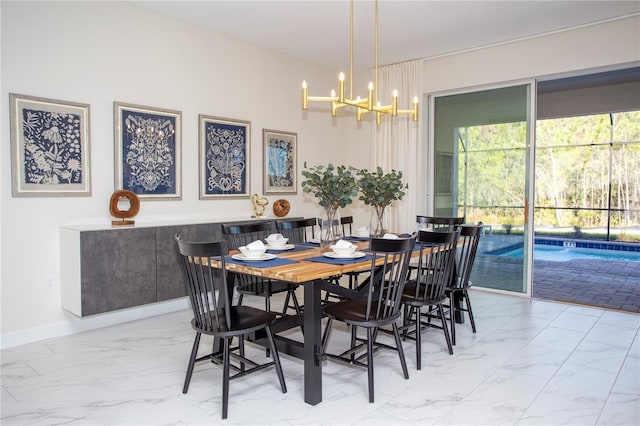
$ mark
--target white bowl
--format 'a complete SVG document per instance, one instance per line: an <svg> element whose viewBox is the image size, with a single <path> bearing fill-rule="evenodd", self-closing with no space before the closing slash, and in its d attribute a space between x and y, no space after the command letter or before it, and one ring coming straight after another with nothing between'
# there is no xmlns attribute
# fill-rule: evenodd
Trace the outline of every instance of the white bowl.
<svg viewBox="0 0 640 426"><path fill-rule="evenodd" d="M247 258L252 259L256 259L260 258L264 256L266 251L266 247L261 249L252 250L250 249L245 246L242 246L238 248L243 255Z"/></svg>
<svg viewBox="0 0 640 426"><path fill-rule="evenodd" d="M288 242L288 238L282 238L280 239L265 239L268 245L274 248L280 248L284 247L287 243Z"/></svg>
<svg viewBox="0 0 640 426"><path fill-rule="evenodd" d="M349 256L356 252L357 246L353 245L350 247L336 247L335 245L331 245L330 247L335 254L341 256Z"/></svg>

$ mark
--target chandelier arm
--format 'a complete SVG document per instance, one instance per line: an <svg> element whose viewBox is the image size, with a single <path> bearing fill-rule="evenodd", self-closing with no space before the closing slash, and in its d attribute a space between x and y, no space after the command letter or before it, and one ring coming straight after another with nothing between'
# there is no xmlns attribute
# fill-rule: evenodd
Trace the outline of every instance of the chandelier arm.
<svg viewBox="0 0 640 426"><path fill-rule="evenodd" d="M393 91L392 100L391 104L383 106L379 105L378 96L379 72L378 60L379 38L379 23L378 0L375 0L374 25L374 33L375 41L374 45L375 59L375 85L371 81L368 86L368 97L363 99L359 97L353 100L353 8L354 0L350 0L350 48L349 55L350 64L349 99L345 94L345 78L344 73L340 73L339 78L339 83L338 96L335 95L335 91L331 90L331 96L326 96L320 97L308 95L308 88L305 80L302 84L302 109L307 111L309 102L329 102L331 105L331 115L336 117L338 109L349 106L356 108L356 117L359 122L364 114L371 112L376 114L376 123L381 125L381 116L386 115L397 116L398 114L405 115L412 115L413 121L418 121L418 98L415 97L413 103L413 109L398 109L398 94L396 90Z"/></svg>

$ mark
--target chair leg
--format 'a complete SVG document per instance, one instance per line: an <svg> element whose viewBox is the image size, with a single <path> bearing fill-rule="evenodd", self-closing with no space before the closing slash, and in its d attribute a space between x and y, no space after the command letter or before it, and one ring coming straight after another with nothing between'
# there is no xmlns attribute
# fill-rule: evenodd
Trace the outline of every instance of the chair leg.
<svg viewBox="0 0 640 426"><path fill-rule="evenodd" d="M416 309L416 314L415 312L416 318L415 322L416 324L416 360L417 370L421 370L421 333L422 329L421 324L421 314L419 309Z"/></svg>
<svg viewBox="0 0 640 426"><path fill-rule="evenodd" d="M296 312L296 314L300 314L302 311L297 296L294 288L294 290L290 290L292 297L293 302L294 304L294 308Z"/></svg>
<svg viewBox="0 0 640 426"><path fill-rule="evenodd" d="M331 331L331 327L333 320L333 318L328 318L328 319L323 336L321 342L321 352L324 353L328 342Z"/></svg>
<svg viewBox="0 0 640 426"><path fill-rule="evenodd" d="M438 309L440 315L441 323L442 321L442 326L450 355L454 354L453 353L452 345L451 340L449 333L447 322L444 310L444 308L442 305L438 305L437 309Z"/></svg>
<svg viewBox="0 0 640 426"><path fill-rule="evenodd" d="M194 367L195 362L197 355L201 334L200 332L197 332L194 341L190 357L186 374L185 381L183 387L183 393L186 394L188 390Z"/></svg>
<svg viewBox="0 0 640 426"><path fill-rule="evenodd" d="M374 402L374 383L373 360L373 343L374 337L373 328L367 328L367 358L368 380L369 400L370 404Z"/></svg>
<svg viewBox="0 0 640 426"><path fill-rule="evenodd" d="M281 387L283 393L287 392L286 386L282 369L277 349L275 345L273 334L270 326L266 326L265 328L269 344L272 354L273 360L275 364L276 371Z"/></svg>
<svg viewBox="0 0 640 426"><path fill-rule="evenodd" d="M289 290L286 295L282 311L282 315L286 315L286 314L288 310L291 296L291 292Z"/></svg>
<svg viewBox="0 0 640 426"><path fill-rule="evenodd" d="M265 298L265 310L266 312L270 312L270 296L267 295ZM265 354L267 358L270 357L270 349L268 348L265 349Z"/></svg>
<svg viewBox="0 0 640 426"><path fill-rule="evenodd" d="M468 312L469 318L472 328L473 333L476 333L476 328L473 314L470 299L468 293L469 292L465 289L463 293L463 296L465 300L466 306Z"/></svg>
<svg viewBox="0 0 640 426"><path fill-rule="evenodd" d="M397 326L395 323L392 325L397 347L397 349L400 359L402 368L405 380L409 378L405 357L399 333Z"/></svg>
<svg viewBox="0 0 640 426"><path fill-rule="evenodd" d="M239 355L244 358L245 356L244 337L244 335L240 335L239 337L238 335L239 345ZM245 371L245 364L244 362L240 362L240 367L241 371Z"/></svg>
<svg viewBox="0 0 640 426"><path fill-rule="evenodd" d="M222 419L227 419L228 409L229 387L229 366L230 368L229 351L230 339L224 337L223 362L223 388L222 411Z"/></svg>
<svg viewBox="0 0 640 426"><path fill-rule="evenodd" d="M455 294L455 292L451 292L450 295L449 299L450 311L450 318L451 338L452 344L455 345L456 343L455 320L455 317L456 313L454 300Z"/></svg>
<svg viewBox="0 0 640 426"><path fill-rule="evenodd" d="M356 346L357 330L357 326L353 325L351 327L351 348L353 348ZM350 358L352 362L355 360L355 353L351 353Z"/></svg>

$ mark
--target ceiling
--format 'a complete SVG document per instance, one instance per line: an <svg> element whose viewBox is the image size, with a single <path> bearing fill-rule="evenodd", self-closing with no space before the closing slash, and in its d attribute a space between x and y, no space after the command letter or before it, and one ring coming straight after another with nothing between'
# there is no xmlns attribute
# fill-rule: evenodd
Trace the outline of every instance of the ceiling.
<svg viewBox="0 0 640 426"><path fill-rule="evenodd" d="M583 0L561 1L523 0L501 1L431 1L379 0L379 65L433 57L534 36L632 15L640 15L640 1L591 1ZM347 71L349 66L349 2L345 0L299 0L291 1L261 0L219 1L132 1L140 6L297 57L314 62L332 69ZM374 1L360 0L354 2L354 72L369 69L375 65L374 22Z"/></svg>

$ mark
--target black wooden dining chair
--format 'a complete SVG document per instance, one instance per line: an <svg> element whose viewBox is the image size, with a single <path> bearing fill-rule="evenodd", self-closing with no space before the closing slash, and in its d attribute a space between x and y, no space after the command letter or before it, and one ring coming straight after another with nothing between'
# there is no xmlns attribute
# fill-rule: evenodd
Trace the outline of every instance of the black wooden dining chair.
<svg viewBox="0 0 640 426"><path fill-rule="evenodd" d="M472 332L476 334L476 327L470 300L468 290L472 284L470 278L482 230L482 226L472 225L466 225L461 227L460 234L456 251L456 258L455 277L450 285L445 289L445 293L449 300L449 305L444 305L450 309L451 340L454 346L456 343L455 321L458 314L467 313L471 324Z"/></svg>
<svg viewBox="0 0 640 426"><path fill-rule="evenodd" d="M340 218L340 223L342 227L343 235L344 236L348 236L352 235L353 230L352 229L353 223L354 221L353 216L344 216Z"/></svg>
<svg viewBox="0 0 640 426"><path fill-rule="evenodd" d="M370 270L366 269L366 270L355 271L345 272L344 276L348 277L348 285L350 289L354 290L358 288L359 284L359 277L364 274L368 274ZM341 223L343 231L343 236L353 236L353 231L352 227L354 221L353 216L345 216L341 218Z"/></svg>
<svg viewBox="0 0 640 426"><path fill-rule="evenodd" d="M400 317L400 300L406 280L408 263L411 257L415 242L415 236L403 239L381 239L375 238L371 240L371 251L373 256L370 269L371 278L366 298L345 300L324 307L323 311L329 317L322 341L323 354L330 358L340 360L350 364L368 368L368 377L369 402L374 402L374 368L373 364L374 348L389 348L397 351L401 362L404 378L409 378L404 354L396 322ZM329 354L326 350L334 320L339 320L351 326L351 348L339 354ZM379 327L392 325L396 346L390 346L376 341ZM364 327L367 331L367 338L357 338L357 327ZM377 256L381 256L384 261L381 265L376 265ZM356 352L367 351L356 357ZM366 362L362 361L366 356Z"/></svg>
<svg viewBox="0 0 640 426"><path fill-rule="evenodd" d="M193 313L191 324L196 333L188 365L182 393L188 392L195 363L206 360L223 366L222 398L222 418L227 419L230 380L258 371L271 366L275 366L282 392L287 393L285 381L270 325L275 318L276 314L245 306L231 306L227 285L227 275L224 256L228 254L227 242L186 242L177 234L175 238L180 255L180 262ZM265 330L273 361L259 364L245 357L244 338L249 334L259 330ZM222 353L215 352L199 357L197 356L202 333L222 340ZM221 270L206 266L214 259L221 262ZM234 336L238 341L237 346L231 347ZM237 363L230 362L233 355ZM231 368L235 373L231 374Z"/></svg>
<svg viewBox="0 0 640 426"><path fill-rule="evenodd" d="M465 217L442 217L418 215L416 217L416 222L418 230L422 230L443 231L447 232L454 231L464 223Z"/></svg>
<svg viewBox="0 0 640 426"><path fill-rule="evenodd" d="M417 215L416 218L416 225L418 231L422 230L440 232L451 232L457 230L464 223L465 217L445 217ZM410 263L409 272L410 278L417 270L417 259L415 259Z"/></svg>
<svg viewBox="0 0 640 426"><path fill-rule="evenodd" d="M275 294L287 292L286 301L280 313L284 315L290 307L292 307L298 315L301 311L295 291L298 286L292 283L282 281L267 279L253 275L243 274L235 274L235 281L237 290L240 296L237 304L242 304L243 295L249 295L263 297L265 301L265 311L271 311L270 299ZM222 232L225 239L229 245L229 249L236 249L257 240L265 241L266 237L273 232L271 223L266 222L239 224L235 223L227 224L222 224ZM293 300L294 305L289 307L289 300Z"/></svg>
<svg viewBox="0 0 640 426"><path fill-rule="evenodd" d="M402 325L403 336L414 338L416 342L416 359L417 369L421 370L421 335L423 330L429 327L442 329L445 337L449 353L453 354L452 346L443 305L446 301L445 290L451 281L454 273L455 253L459 231L448 232L418 231L417 243L421 246L416 279L406 282L401 301L404 306L403 327ZM433 322L435 318L439 323ZM426 312L421 310L426 307Z"/></svg>
<svg viewBox="0 0 640 426"><path fill-rule="evenodd" d="M307 218L305 219L284 219L276 220L276 230L283 235L283 237L288 238L291 244L306 242L311 239L315 238L315 228L317 225L317 218Z"/></svg>

